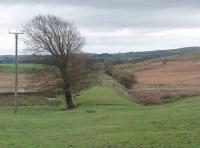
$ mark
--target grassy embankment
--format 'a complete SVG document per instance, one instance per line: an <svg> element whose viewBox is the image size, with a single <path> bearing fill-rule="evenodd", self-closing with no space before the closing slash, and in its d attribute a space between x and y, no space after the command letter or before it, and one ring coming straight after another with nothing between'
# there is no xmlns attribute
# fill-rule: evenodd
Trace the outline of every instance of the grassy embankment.
<svg viewBox="0 0 200 148"><path fill-rule="evenodd" d="M198 97L188 98L184 100L160 106L150 106L146 107L130 102L126 97L120 96L112 87L94 87L82 93L76 100L79 105L77 108L70 111L64 111L62 107L53 107L49 106L41 107L20 107L19 111L16 116L11 108L0 108L0 147L7 148L7 147L34 148L53 148L57 147L61 148L72 147L85 148L96 147L100 147L104 148L109 147L123 147L158 148L175 148L186 147L195 148L200 147L200 98Z"/></svg>

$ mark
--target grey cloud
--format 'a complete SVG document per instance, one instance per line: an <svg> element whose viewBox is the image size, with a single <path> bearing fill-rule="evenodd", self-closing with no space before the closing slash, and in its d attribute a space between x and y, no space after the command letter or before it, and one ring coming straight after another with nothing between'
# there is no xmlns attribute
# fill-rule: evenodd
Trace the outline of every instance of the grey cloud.
<svg viewBox="0 0 200 148"><path fill-rule="evenodd" d="M77 18L76 17L72 18L80 27L96 28L105 30L121 28L161 28L194 27L199 27L200 21L200 9L199 11L200 4L199 0L1 0L0 4L25 4L25 5L32 4L40 4L44 6L44 8L51 7L62 7L60 11L63 11L62 16L64 17L65 11L67 11L70 6L74 7L73 14L69 16L74 16L74 14L78 14L81 16ZM65 18L68 18L69 13L67 13ZM54 9L53 8L50 13L54 13ZM32 7L31 5L27 7ZM59 8L56 9L58 11ZM84 12L87 11L87 13Z"/></svg>
<svg viewBox="0 0 200 148"><path fill-rule="evenodd" d="M1 0L0 3L9 4L20 4L18 3L25 4L39 4L37 3L44 4L52 4L61 5L65 4L69 5L88 6L94 7L109 8L129 8L133 9L142 8L148 9L155 8L177 7L194 7L198 8L200 5L199 0Z"/></svg>
<svg viewBox="0 0 200 148"><path fill-rule="evenodd" d="M157 29L161 28L165 29L172 28L178 28L199 27L200 25L200 12L199 10L187 9L188 10L182 9L174 9L168 8L170 9L160 10L143 11L137 10L128 10L124 11L120 10L106 10L98 12L92 12L92 15L82 17L77 20L79 23L85 27L95 27L102 28L106 29L106 28L110 29L123 28L152 28Z"/></svg>
<svg viewBox="0 0 200 148"><path fill-rule="evenodd" d="M185 36L181 39L176 33L166 34L165 33L171 30L175 30L183 28L193 29L200 28L200 4L199 0L0 0L1 21L0 26L0 32L8 33L6 27L17 27L22 24L34 15L51 13L66 19L72 19L81 31L83 30L84 34L87 38L88 44L84 49L92 51L94 49L99 52L107 51L109 49L114 51L114 49L118 49L118 51L137 48L143 50L150 49L169 48L173 48L181 46L194 45L199 45L199 42L193 34L200 34L200 29L198 32L194 32L188 37L188 32L183 33ZM0 41L2 46L6 40L6 37L1 34L2 37ZM124 29L129 31L124 33L120 34ZM159 32L165 32L160 37ZM157 35L152 36L148 34L153 34L156 33ZM8 43L3 46L7 47Z"/></svg>

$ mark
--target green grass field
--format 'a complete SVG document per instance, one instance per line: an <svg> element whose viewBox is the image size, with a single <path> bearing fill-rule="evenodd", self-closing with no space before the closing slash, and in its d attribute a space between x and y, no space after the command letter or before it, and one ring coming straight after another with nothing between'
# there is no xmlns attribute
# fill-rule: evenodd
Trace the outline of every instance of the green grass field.
<svg viewBox="0 0 200 148"><path fill-rule="evenodd" d="M20 73L24 73L35 72L41 68L41 65L37 64L19 64L18 67ZM14 73L15 71L15 64L0 64L0 72L10 73Z"/></svg>
<svg viewBox="0 0 200 148"><path fill-rule="evenodd" d="M63 110L63 107L52 107L48 106L44 107L20 107L19 111L16 116L11 108L0 108L0 147L5 148L65 148L69 147L86 148L130 148L196 148L200 147L200 97L195 97L187 98L181 101L159 106L142 106L131 102L126 98L118 95L118 94L112 87L94 87L82 93L79 98L76 98L77 108L70 111Z"/></svg>

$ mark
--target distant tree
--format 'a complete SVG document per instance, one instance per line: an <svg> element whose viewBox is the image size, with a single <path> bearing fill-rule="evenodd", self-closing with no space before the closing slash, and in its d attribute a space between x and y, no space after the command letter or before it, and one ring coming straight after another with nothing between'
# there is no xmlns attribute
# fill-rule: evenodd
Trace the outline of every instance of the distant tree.
<svg viewBox="0 0 200 148"><path fill-rule="evenodd" d="M32 47L32 51L36 54L51 55L52 58L59 73L59 77L61 78L62 82L62 88L64 92L65 96L66 105L66 109L70 109L74 107L74 104L72 98L72 88L79 80L84 69L84 57L81 53L81 49L85 43L85 38L81 36L80 32L79 32L74 24L69 21L62 20L62 19L53 15L37 15L24 26L24 32L27 38L26 37L25 43Z"/></svg>

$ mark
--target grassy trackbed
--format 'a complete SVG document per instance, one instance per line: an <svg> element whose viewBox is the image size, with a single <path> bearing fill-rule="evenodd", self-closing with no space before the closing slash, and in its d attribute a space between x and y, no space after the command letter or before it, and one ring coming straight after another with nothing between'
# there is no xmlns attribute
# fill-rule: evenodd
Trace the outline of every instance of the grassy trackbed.
<svg viewBox="0 0 200 148"><path fill-rule="evenodd" d="M200 147L200 98L198 97L188 98L184 100L160 106L150 106L146 107L128 101L126 97L119 96L113 88L109 87L94 87L86 91L82 92L80 96L75 100L79 105L77 108L70 111L64 111L62 107L20 107L19 112L16 116L11 108L0 108L0 147L5 148L65 148L69 147L86 148L105 148L109 147L118 148L178 148L196 148Z"/></svg>

